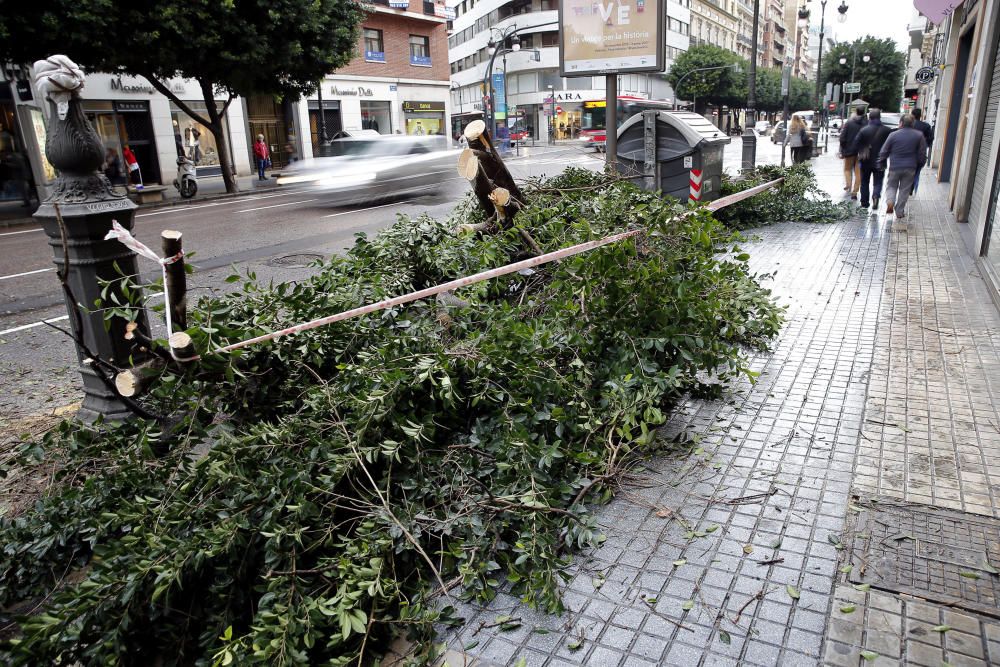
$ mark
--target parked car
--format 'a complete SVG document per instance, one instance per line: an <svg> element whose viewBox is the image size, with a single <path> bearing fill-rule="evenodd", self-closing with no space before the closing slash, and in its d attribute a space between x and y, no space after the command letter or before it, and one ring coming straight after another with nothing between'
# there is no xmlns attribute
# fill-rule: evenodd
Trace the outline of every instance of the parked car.
<svg viewBox="0 0 1000 667"><path fill-rule="evenodd" d="M881 112L881 120L882 124L888 127L892 130L898 129L902 116L902 114L890 112Z"/></svg>
<svg viewBox="0 0 1000 667"><path fill-rule="evenodd" d="M754 129L755 133L759 136L767 136L771 129L771 122L764 120L759 120L754 124Z"/></svg>
<svg viewBox="0 0 1000 667"><path fill-rule="evenodd" d="M421 136L388 135L372 138L340 138L339 156L319 157L296 162L283 171L277 180L279 186L294 186L322 193L335 205L344 205L366 203L409 195L431 194L440 191L443 185L454 173L458 152L450 148L446 137L437 135Z"/></svg>

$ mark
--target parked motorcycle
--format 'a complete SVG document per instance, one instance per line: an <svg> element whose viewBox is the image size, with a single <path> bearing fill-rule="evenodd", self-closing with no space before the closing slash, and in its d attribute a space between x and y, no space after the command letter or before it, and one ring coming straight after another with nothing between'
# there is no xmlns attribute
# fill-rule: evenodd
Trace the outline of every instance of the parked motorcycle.
<svg viewBox="0 0 1000 667"><path fill-rule="evenodd" d="M178 176L174 179L173 184L178 191L181 197L188 199L194 197L197 192L198 187L197 183L196 166L194 162L185 156L179 156L176 163L178 167Z"/></svg>

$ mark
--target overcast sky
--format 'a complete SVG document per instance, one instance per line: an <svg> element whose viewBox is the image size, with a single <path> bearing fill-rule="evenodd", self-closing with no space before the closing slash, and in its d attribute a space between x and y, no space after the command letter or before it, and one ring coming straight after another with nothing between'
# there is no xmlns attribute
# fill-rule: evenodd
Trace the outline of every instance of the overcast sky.
<svg viewBox="0 0 1000 667"><path fill-rule="evenodd" d="M836 8L840 5L840 0L829 0L826 9L826 23L834 27L836 39L840 41L851 41L869 34L881 38L890 38L897 42L901 50L905 50L909 40L907 27L913 15L914 7L912 0L847 0L848 7L847 20L843 25L838 22L839 15ZM807 4L812 11L812 20L819 20L820 0L813 0Z"/></svg>

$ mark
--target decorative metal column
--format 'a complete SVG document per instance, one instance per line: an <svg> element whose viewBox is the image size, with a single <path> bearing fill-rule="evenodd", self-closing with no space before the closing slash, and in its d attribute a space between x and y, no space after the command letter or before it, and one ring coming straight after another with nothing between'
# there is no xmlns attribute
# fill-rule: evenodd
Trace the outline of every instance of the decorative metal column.
<svg viewBox="0 0 1000 667"><path fill-rule="evenodd" d="M85 394L78 418L91 421L102 415L107 420L119 420L131 416L130 412L93 357L121 368L130 366L131 344L124 337L127 321L115 317L108 330L101 312L88 312L100 297L103 282L121 279L120 271L129 276L138 276L135 254L116 240L103 240L114 220L131 232L136 205L123 193L116 192L100 168L104 160L104 147L82 110L79 94L85 83L82 71L66 56L56 55L34 63L36 87L49 102L51 110L46 140L46 156L58 172L51 194L33 215L41 222L52 249L57 270L65 275L67 288L64 292L71 330L77 339L77 351ZM138 325L146 333L150 328L141 310ZM62 229L57 218L57 208L63 222ZM129 302L119 293L120 304Z"/></svg>
<svg viewBox="0 0 1000 667"><path fill-rule="evenodd" d="M753 5L752 37L751 56L749 64L748 83L748 97L744 130L742 140L742 158L741 163L743 172L755 169L757 135L755 130L756 120L756 83L759 17L759 0L754 0Z"/></svg>

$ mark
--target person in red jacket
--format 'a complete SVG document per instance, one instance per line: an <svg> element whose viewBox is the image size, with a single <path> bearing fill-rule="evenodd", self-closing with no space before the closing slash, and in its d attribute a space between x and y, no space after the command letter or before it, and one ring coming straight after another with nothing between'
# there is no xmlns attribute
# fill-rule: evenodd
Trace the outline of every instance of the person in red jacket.
<svg viewBox="0 0 1000 667"><path fill-rule="evenodd" d="M141 171L135 155L130 146L126 144L123 149L123 156L129 172L129 180L139 188L142 189L142 180Z"/></svg>
<svg viewBox="0 0 1000 667"><path fill-rule="evenodd" d="M253 150L257 165L259 180L266 180L265 169L270 165L270 153L263 134L258 134L256 142L254 143Z"/></svg>

